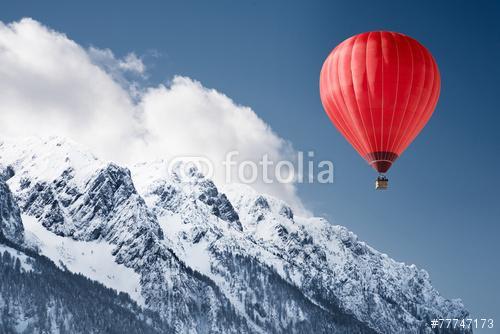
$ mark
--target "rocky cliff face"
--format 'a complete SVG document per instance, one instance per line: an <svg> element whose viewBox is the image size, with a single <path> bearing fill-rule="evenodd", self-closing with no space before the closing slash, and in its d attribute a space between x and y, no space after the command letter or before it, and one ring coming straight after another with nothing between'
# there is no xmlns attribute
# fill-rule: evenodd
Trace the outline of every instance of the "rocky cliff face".
<svg viewBox="0 0 500 334"><path fill-rule="evenodd" d="M8 240L18 244L22 244L24 240L24 231L20 214L20 210L16 203L8 186L5 181L5 177L10 177L10 173L6 173L2 171L2 167L0 165L0 235Z"/></svg>
<svg viewBox="0 0 500 334"><path fill-rule="evenodd" d="M11 166L14 173L8 182L24 215L42 226L56 237L86 243L102 243L111 246L111 255L117 264L129 268L139 276L137 287L143 306L156 312L179 333L430 333L429 320L438 317L464 318L467 313L460 301L445 299L432 287L427 273L415 267L396 262L365 244L345 228L333 225L322 219L297 217L286 203L241 185L227 186L222 190L196 170L180 165L170 172L162 162L135 165L130 169L100 161L74 143L58 138L0 142L0 163ZM55 247L46 234L34 236L28 238L38 237L41 251L63 263L75 256L64 242ZM88 259L90 268L99 260L98 254ZM115 275L111 269L105 276ZM65 247L65 256L59 256Z"/></svg>

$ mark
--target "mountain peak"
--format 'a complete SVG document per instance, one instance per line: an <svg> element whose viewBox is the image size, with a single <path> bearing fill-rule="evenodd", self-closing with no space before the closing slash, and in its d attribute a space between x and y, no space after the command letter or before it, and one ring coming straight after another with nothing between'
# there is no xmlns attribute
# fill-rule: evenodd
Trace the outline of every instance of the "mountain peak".
<svg viewBox="0 0 500 334"><path fill-rule="evenodd" d="M168 165L164 162L159 162L150 164L144 163L133 167L133 176L138 184L138 188L140 193L147 198L153 195L157 198L151 201L156 201L158 208L175 212L181 210L181 202L188 205L182 209L187 211L192 210L191 206L196 207L198 202L206 207L207 213L211 214L228 223L234 228L241 230L242 226L239 220L239 216L228 199L225 194L220 192L214 182L206 177L195 167L187 163L177 163L169 172Z"/></svg>

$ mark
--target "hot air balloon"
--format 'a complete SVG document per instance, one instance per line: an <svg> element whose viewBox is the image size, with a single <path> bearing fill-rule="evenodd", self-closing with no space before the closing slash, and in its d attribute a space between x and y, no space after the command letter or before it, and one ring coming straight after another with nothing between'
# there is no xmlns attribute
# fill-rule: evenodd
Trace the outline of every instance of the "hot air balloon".
<svg viewBox="0 0 500 334"><path fill-rule="evenodd" d="M386 189L388 180L385 174L428 122L436 106L440 91L440 77L437 65L430 52L416 40L400 33L384 31L362 33L351 37L339 44L329 55L323 65L320 76L320 94L322 103L327 114L334 125L364 159L379 173L376 183L376 189Z"/></svg>

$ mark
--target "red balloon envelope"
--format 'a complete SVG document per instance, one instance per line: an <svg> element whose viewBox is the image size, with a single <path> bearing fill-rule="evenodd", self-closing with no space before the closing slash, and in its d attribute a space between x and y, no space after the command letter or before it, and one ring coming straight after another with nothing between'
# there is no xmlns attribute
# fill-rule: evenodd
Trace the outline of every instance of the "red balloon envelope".
<svg viewBox="0 0 500 334"><path fill-rule="evenodd" d="M330 54L324 62L320 76L320 94L323 105L330 119L337 128L367 162L380 173L385 173L424 127L434 111L440 93L440 77L437 65L430 52L416 40L400 33L380 31L363 33L352 37L339 44Z"/></svg>

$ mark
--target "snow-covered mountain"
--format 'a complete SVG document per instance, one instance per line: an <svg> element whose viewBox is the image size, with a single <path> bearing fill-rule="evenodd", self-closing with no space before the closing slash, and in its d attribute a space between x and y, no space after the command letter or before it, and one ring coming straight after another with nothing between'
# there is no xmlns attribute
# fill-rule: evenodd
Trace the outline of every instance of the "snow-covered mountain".
<svg viewBox="0 0 500 334"><path fill-rule="evenodd" d="M38 139L31 138L23 140L0 140L0 162L4 181L0 186L3 192L12 191L21 212L17 212L0 193L1 231L17 243L22 243L48 257L61 267L80 273L109 287L127 293L144 308L155 312L178 333L432 333L429 325L432 318L464 318L468 314L461 302L444 298L431 286L428 274L423 270L397 262L368 246L343 227L332 225L323 219L298 217L286 203L242 185L230 185L221 189L195 169L180 165L170 172L164 162L144 163L127 168L100 160L75 143L61 138ZM12 217L22 218L24 229L11 227Z"/></svg>
<svg viewBox="0 0 500 334"><path fill-rule="evenodd" d="M36 251L25 243L23 223L21 219L20 210L9 188L5 183L5 178L13 175L11 173L0 176L0 241L0 333L73 333L77 334L100 333L167 333L175 331L155 313L142 308L126 294L103 286L81 274L77 274L65 268L59 268L50 260ZM49 235L46 240L55 238Z"/></svg>

